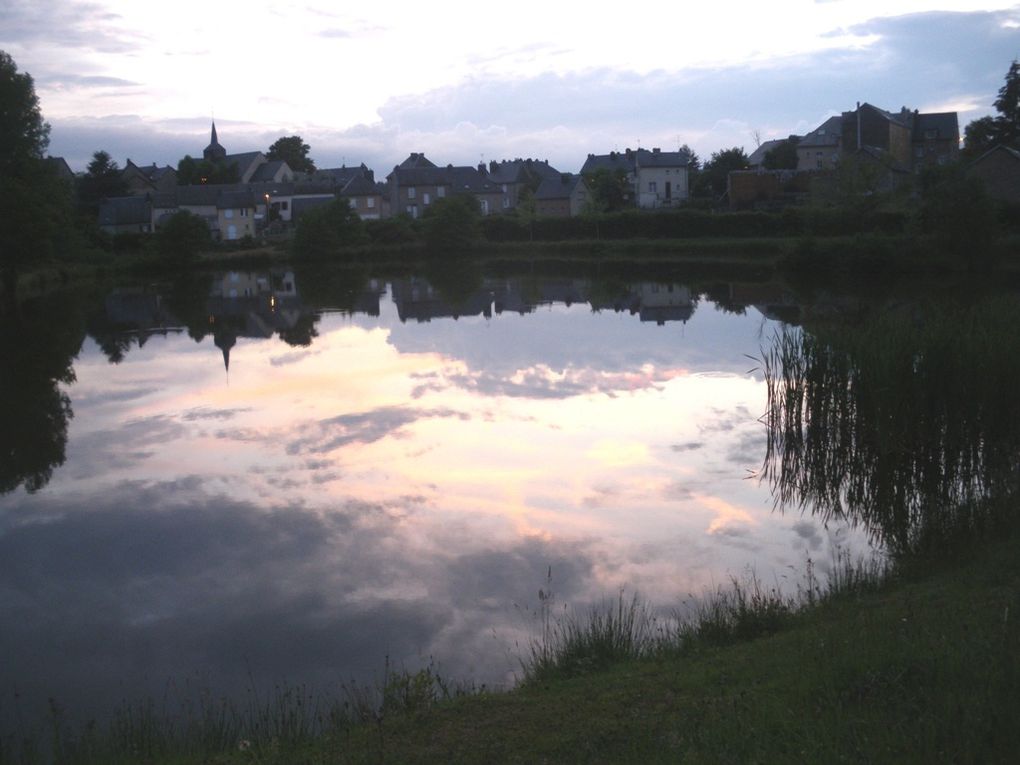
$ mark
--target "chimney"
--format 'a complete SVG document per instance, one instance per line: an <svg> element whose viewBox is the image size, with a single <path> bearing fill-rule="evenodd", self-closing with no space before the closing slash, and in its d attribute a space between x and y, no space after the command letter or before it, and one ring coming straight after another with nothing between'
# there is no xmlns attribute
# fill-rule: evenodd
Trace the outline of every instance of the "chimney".
<svg viewBox="0 0 1020 765"><path fill-rule="evenodd" d="M487 173L486 172L486 167L484 163L485 162L480 162L477 167L478 171L483 174Z"/></svg>
<svg viewBox="0 0 1020 765"><path fill-rule="evenodd" d="M657 148L653 148L652 151L653 154L657 154L661 153L661 152L660 148L656 147Z"/></svg>

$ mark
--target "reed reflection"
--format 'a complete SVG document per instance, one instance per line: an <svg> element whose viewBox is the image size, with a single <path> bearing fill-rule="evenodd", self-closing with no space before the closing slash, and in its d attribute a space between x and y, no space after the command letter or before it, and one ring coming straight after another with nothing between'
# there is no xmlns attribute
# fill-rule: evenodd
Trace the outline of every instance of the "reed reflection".
<svg viewBox="0 0 1020 765"><path fill-rule="evenodd" d="M1017 490L1020 473L1020 357L1015 352L1015 328L1020 320L1020 302L1014 297L985 299L966 306L929 303L887 312L856 326L815 326L778 332L763 358L769 399L766 416L768 443L762 476L771 486L777 507L808 508L825 518L861 524L894 553L938 551L1011 512L1005 502Z"/></svg>

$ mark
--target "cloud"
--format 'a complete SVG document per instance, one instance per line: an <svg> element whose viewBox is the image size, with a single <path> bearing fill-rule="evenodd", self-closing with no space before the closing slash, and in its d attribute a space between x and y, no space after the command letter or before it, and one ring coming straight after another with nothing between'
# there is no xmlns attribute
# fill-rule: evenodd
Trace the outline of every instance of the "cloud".
<svg viewBox="0 0 1020 765"><path fill-rule="evenodd" d="M119 27L120 16L105 9L101 3L76 0L6 0L0 22L0 44L26 46L43 45L63 49L84 49L109 53L127 53L139 49L145 40L140 33L123 29Z"/></svg>
<svg viewBox="0 0 1020 765"><path fill-rule="evenodd" d="M502 544L469 528L407 526L422 498L409 496L387 504L344 502L326 510L284 505L271 510L206 492L200 482L124 483L100 495L69 500L50 495L5 502L0 513L0 607L5 627L0 633L0 688L19 688L23 711L40 707L53 695L75 720L77 713L100 716L122 699L163 698L168 678L179 686L194 676L217 698L222 694L243 700L251 682L265 691L275 683L304 684L311 692L346 681L370 682L380 674L387 655L392 666L413 668L433 655L453 677L498 683L511 668L503 646L492 639L493 630L513 624L513 603L533 603L551 565L557 597L571 600L587 589L599 556L586 544L511 537Z"/></svg>
<svg viewBox="0 0 1020 765"><path fill-rule="evenodd" d="M802 540L808 549L813 550L819 550L824 542L823 538L816 525L807 519L796 523L791 527L795 535Z"/></svg>
<svg viewBox="0 0 1020 765"><path fill-rule="evenodd" d="M400 406L393 406L360 413L342 415L299 426L300 436L292 440L287 446L287 454L327 453L351 444L368 444L396 434L403 428L420 419L454 417L467 420L468 415L448 409L417 409Z"/></svg>

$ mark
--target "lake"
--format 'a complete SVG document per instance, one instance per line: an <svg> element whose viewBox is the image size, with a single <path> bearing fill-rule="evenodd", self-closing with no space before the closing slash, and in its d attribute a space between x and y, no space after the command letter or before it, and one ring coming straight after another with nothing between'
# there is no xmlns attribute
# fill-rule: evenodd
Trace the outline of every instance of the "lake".
<svg viewBox="0 0 1020 765"><path fill-rule="evenodd" d="M635 592L664 614L750 572L787 593L804 586L808 564L822 578L840 549L860 556L907 547L955 524L955 516L928 513L936 498L954 508L1016 484L1018 410L1010 396L1020 378L1012 352L976 341L1017 314L1017 292L940 284L864 290L797 288L755 274L695 279L666 266L643 270L549 264L523 267L436 266L420 274L286 269L191 276L176 283L113 286L33 297L3 321L3 416L0 487L0 714L34 716L52 696L75 718L104 714L124 699L176 700L199 693L237 697L282 683L320 690L378 680L387 664L412 670L432 663L446 678L511 687L546 602L561 613ZM935 351L971 347L971 355Z"/></svg>

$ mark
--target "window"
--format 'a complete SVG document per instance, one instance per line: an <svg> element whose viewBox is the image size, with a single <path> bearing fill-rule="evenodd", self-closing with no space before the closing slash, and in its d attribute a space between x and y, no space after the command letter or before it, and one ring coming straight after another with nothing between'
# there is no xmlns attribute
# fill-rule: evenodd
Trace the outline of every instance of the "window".
<svg viewBox="0 0 1020 765"><path fill-rule="evenodd" d="M409 205L406 207L406 211L412 218L416 219L418 216L418 209L417 205Z"/></svg>
<svg viewBox="0 0 1020 765"><path fill-rule="evenodd" d="M429 192L425 192L423 195L423 202L425 206L429 205L431 201Z"/></svg>
<svg viewBox="0 0 1020 765"><path fill-rule="evenodd" d="M283 211L287 211L289 208L289 203L288 201L284 201L280 203L280 209Z"/></svg>
<svg viewBox="0 0 1020 765"><path fill-rule="evenodd" d="M506 209L510 207L510 201L509 197L504 197L503 200L503 208Z"/></svg>
<svg viewBox="0 0 1020 765"><path fill-rule="evenodd" d="M232 219L233 217L233 210L231 209L225 209L224 212L224 217L227 219Z"/></svg>
<svg viewBox="0 0 1020 765"><path fill-rule="evenodd" d="M938 137L938 133L937 129L925 129L925 139L935 139Z"/></svg>
<svg viewBox="0 0 1020 765"><path fill-rule="evenodd" d="M358 205L358 198L354 197L353 197L349 199L351 209L357 209Z"/></svg>
<svg viewBox="0 0 1020 765"><path fill-rule="evenodd" d="M407 192L408 199L416 199L417 194L416 193L416 188L414 187L409 187L408 190L408 194Z"/></svg>
<svg viewBox="0 0 1020 765"><path fill-rule="evenodd" d="M651 193L656 193L657 191L657 182L651 180L648 184L648 191Z"/></svg>
<svg viewBox="0 0 1020 765"><path fill-rule="evenodd" d="M483 199L481 202L481 209L483 215L489 215L489 204L488 200Z"/></svg>
<svg viewBox="0 0 1020 765"><path fill-rule="evenodd" d="M248 209L246 208L241 208L240 212L240 216L243 217L248 217Z"/></svg>
<svg viewBox="0 0 1020 765"><path fill-rule="evenodd" d="M371 209L375 207L375 198L373 197L370 197L366 198L366 207L370 209Z"/></svg>
<svg viewBox="0 0 1020 765"><path fill-rule="evenodd" d="M445 193L445 187L443 186L439 186L436 191L438 199L439 198L444 198L446 194Z"/></svg>

